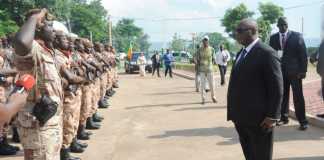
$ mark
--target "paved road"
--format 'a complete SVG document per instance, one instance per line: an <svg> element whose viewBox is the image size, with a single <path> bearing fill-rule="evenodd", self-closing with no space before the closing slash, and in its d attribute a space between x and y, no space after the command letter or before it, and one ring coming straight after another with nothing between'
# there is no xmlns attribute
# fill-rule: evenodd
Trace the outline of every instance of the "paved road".
<svg viewBox="0 0 324 160"><path fill-rule="evenodd" d="M95 132L95 136L88 142L90 146L88 150L84 153L79 155L85 160L244 160L236 133L233 127L232 123L226 121L226 88L218 86L216 93L219 103L217 104L209 103L204 106L200 105L200 95L194 92L193 81L188 80L176 77L173 79L161 79L149 77L141 78L136 75L122 75L120 82L121 87L112 101L113 108L106 110L100 110L101 114L105 115L106 119L103 123L103 129ZM293 121L289 126L277 129L275 135L274 159L279 160L324 160L324 130L312 127L306 132L301 132L296 130L297 124ZM16 158L4 158L4 160L21 160L21 156Z"/></svg>

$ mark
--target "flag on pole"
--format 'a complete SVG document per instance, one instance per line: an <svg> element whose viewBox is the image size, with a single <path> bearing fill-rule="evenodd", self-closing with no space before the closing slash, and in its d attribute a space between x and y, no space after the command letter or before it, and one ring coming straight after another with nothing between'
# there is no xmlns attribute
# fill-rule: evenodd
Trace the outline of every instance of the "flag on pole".
<svg viewBox="0 0 324 160"><path fill-rule="evenodd" d="M132 44L131 42L129 47L127 56L129 60L131 60L133 51L132 50Z"/></svg>

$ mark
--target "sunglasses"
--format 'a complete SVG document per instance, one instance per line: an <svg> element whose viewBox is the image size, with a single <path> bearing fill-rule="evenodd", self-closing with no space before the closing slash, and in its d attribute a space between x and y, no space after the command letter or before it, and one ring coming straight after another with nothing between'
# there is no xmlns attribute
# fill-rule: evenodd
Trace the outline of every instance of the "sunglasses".
<svg viewBox="0 0 324 160"><path fill-rule="evenodd" d="M249 28L237 28L236 31L237 33L241 34L251 29Z"/></svg>

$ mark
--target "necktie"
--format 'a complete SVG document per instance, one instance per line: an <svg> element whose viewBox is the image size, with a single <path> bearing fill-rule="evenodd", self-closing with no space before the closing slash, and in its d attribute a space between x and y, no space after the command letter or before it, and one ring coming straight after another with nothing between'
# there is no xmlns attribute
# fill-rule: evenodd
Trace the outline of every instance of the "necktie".
<svg viewBox="0 0 324 160"><path fill-rule="evenodd" d="M285 39L285 34L282 34L281 45L282 43L282 50L284 50L285 46L285 42L286 44Z"/></svg>
<svg viewBox="0 0 324 160"><path fill-rule="evenodd" d="M247 53L246 49L243 49L243 50L240 56L239 57L239 58L236 62L236 66L240 65L243 60L245 57Z"/></svg>

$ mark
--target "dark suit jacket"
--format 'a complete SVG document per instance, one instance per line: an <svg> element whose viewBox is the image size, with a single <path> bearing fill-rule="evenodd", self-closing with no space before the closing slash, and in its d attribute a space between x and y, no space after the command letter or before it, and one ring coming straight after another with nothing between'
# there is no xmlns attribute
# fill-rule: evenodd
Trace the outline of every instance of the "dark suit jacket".
<svg viewBox="0 0 324 160"><path fill-rule="evenodd" d="M158 61L156 57L156 54L155 54L151 57L152 63L153 65L157 67L159 67L162 60L162 56L160 56L160 60Z"/></svg>
<svg viewBox="0 0 324 160"><path fill-rule="evenodd" d="M234 65L231 74L228 90L227 100L228 106L228 120L231 120L235 123L248 126L259 126L263 120L267 117L278 119L280 118L280 114L283 91L283 79L279 59L276 52L270 47L259 41L246 56L239 66Z"/></svg>
<svg viewBox="0 0 324 160"><path fill-rule="evenodd" d="M307 52L305 44L303 37L300 33L292 31L288 31L287 38L285 47L283 50L283 56L281 60L282 66L282 70L285 75L294 76L295 76L299 73L306 73L307 71L307 66L308 62L307 57ZM274 49L278 51L278 50L282 50L281 48L280 41L280 37L279 33L275 33L277 34L272 35L270 39L270 46Z"/></svg>
<svg viewBox="0 0 324 160"><path fill-rule="evenodd" d="M322 77L324 77L324 41L322 41L319 47L319 49L317 53L311 56L313 57L310 58L315 59L315 61L318 61L317 66L317 73Z"/></svg>

